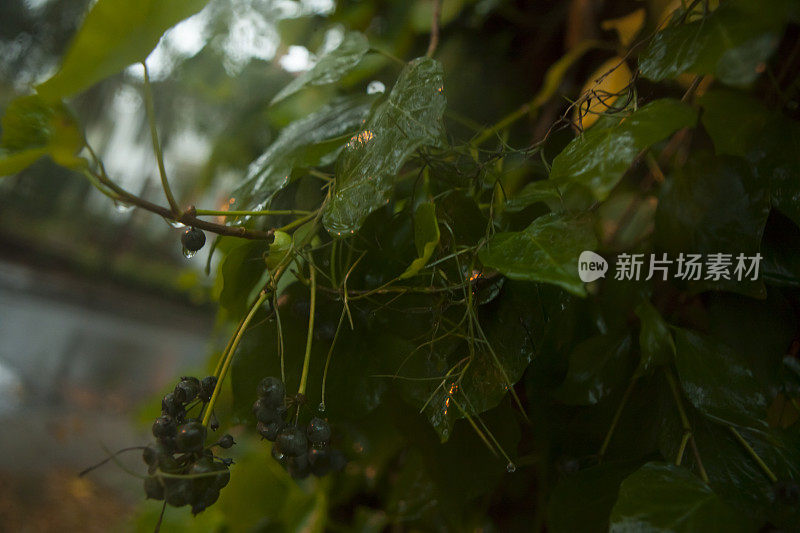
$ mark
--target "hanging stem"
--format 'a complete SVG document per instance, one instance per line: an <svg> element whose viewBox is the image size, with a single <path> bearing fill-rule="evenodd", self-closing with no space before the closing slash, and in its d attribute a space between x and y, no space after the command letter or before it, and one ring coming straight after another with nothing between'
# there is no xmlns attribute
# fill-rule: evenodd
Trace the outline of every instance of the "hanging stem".
<svg viewBox="0 0 800 533"><path fill-rule="evenodd" d="M156 127L154 105L150 82L149 74L146 61L141 61L144 68L144 88L146 109L154 150L156 157L160 176L163 189L169 205L173 214L178 215L181 211L173 195L168 182L161 148Z"/></svg>
<svg viewBox="0 0 800 533"><path fill-rule="evenodd" d="M316 271L312 260L309 257L311 291L310 306L306 346L300 384L298 390L298 394L305 394L307 385L307 380L310 363L310 359L313 337L316 301Z"/></svg>
<svg viewBox="0 0 800 533"><path fill-rule="evenodd" d="M604 457L616 427L618 423L624 408L627 402L638 379L638 375L634 375L624 393L619 405L614 414L611 424L600 449L598 452L598 463L601 463Z"/></svg>
<svg viewBox="0 0 800 533"><path fill-rule="evenodd" d="M220 369L216 385L211 398L207 406L203 419L202 424L207 427L211 418L214 406L219 395L223 382L232 362L233 356L243 335L252 319L265 300L266 300L269 294L266 290L262 290L257 300L251 307L248 314L240 326L227 352L223 356L223 362Z"/></svg>
<svg viewBox="0 0 800 533"><path fill-rule="evenodd" d="M431 25L431 32L429 44L426 55L428 57L433 57L434 54L438 46L440 34L440 23L442 4L442 0L432 0L434 4Z"/></svg>
<svg viewBox="0 0 800 533"><path fill-rule="evenodd" d="M750 445L734 427L729 425L728 428L737 440L745 449L748 453L756 462L773 484L778 481L777 477Z"/></svg>
<svg viewBox="0 0 800 533"><path fill-rule="evenodd" d="M665 372L672 394L676 404L685 434L689 435L688 439L691 446L696 463L701 477L705 483L709 483L709 479L702 462L692 433L692 429L687 415L683 407L680 393L677 382L670 369L667 369Z"/></svg>
<svg viewBox="0 0 800 533"><path fill-rule="evenodd" d="M307 215L313 213L305 210L273 210L251 211L243 210L245 211L211 210L198 209L194 211L196 216L262 216L295 215Z"/></svg>

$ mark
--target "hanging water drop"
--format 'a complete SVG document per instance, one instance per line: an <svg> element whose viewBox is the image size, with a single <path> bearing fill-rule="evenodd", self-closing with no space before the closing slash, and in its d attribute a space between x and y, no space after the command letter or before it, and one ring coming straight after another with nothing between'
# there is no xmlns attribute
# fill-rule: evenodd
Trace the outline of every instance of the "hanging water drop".
<svg viewBox="0 0 800 533"><path fill-rule="evenodd" d="M173 228L178 229L186 227L185 225L177 221L164 218L168 225Z"/></svg>
<svg viewBox="0 0 800 533"><path fill-rule="evenodd" d="M131 204L129 204L115 200L114 202L115 210L119 213L125 213L130 211L133 207Z"/></svg>
<svg viewBox="0 0 800 533"><path fill-rule="evenodd" d="M325 413L326 409L326 406L324 402L320 402L320 403L318 406L318 411L321 413Z"/></svg>
<svg viewBox="0 0 800 533"><path fill-rule="evenodd" d="M368 85L366 91L367 95L380 94L384 93L386 89L385 85L381 82L377 80L372 80Z"/></svg>
<svg viewBox="0 0 800 533"><path fill-rule="evenodd" d="M512 473L516 471L516 466L513 462L509 462L506 467L506 469L508 473Z"/></svg>
<svg viewBox="0 0 800 533"><path fill-rule="evenodd" d="M193 257L198 252L190 250L188 248L184 247L183 246L182 251L182 252L185 258L189 259Z"/></svg>

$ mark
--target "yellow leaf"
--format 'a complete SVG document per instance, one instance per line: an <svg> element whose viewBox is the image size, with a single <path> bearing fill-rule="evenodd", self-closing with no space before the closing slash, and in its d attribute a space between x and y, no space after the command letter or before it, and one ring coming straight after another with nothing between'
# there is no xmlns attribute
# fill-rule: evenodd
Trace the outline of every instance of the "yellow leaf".
<svg viewBox="0 0 800 533"><path fill-rule="evenodd" d="M584 130L596 122L600 115L613 109L615 102L626 95L633 78L633 74L624 59L620 57L613 57L602 64L588 79L581 92L581 96L573 114L574 119Z"/></svg>
<svg viewBox="0 0 800 533"><path fill-rule="evenodd" d="M644 8L639 8L629 14L619 18L609 20L602 22L601 26L603 30L616 30L620 43L627 48L633 41L644 25L646 12Z"/></svg>

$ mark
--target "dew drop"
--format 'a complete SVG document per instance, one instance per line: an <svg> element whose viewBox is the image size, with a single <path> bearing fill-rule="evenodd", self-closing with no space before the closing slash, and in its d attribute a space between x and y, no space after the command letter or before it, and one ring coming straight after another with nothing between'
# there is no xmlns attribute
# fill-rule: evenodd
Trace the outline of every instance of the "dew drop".
<svg viewBox="0 0 800 533"><path fill-rule="evenodd" d="M183 247L182 252L185 258L189 259L193 257L196 253L196 251L193 251Z"/></svg>
<svg viewBox="0 0 800 533"><path fill-rule="evenodd" d="M509 462L506 467L506 469L508 473L512 473L516 471L516 466L513 462Z"/></svg>
<svg viewBox="0 0 800 533"><path fill-rule="evenodd" d="M170 220L167 218L165 218L164 221L165 222L172 228L178 229L187 227L186 226L186 224L182 224L176 220Z"/></svg>
<svg viewBox="0 0 800 533"><path fill-rule="evenodd" d="M114 202L115 210L119 213L125 213L130 211L133 207L131 204L123 203L125 202L120 202L115 200Z"/></svg>
<svg viewBox="0 0 800 533"><path fill-rule="evenodd" d="M384 93L386 89L385 85L381 82L377 80L372 80L368 85L366 91L367 95L380 94Z"/></svg>
<svg viewBox="0 0 800 533"><path fill-rule="evenodd" d="M324 413L326 410L326 406L324 402L320 402L320 403L318 406L318 410L320 413Z"/></svg>

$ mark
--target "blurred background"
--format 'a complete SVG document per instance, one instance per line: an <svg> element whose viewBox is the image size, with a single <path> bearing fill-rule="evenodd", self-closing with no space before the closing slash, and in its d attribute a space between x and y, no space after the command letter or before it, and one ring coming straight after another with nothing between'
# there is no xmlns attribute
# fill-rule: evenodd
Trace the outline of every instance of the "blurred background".
<svg viewBox="0 0 800 533"><path fill-rule="evenodd" d="M130 523L141 500L140 481L110 464L87 478L77 478L78 471L105 457L107 451L146 442L152 412L138 415L183 374L202 375L213 346L210 334L214 331L213 278L204 273L209 246L189 261L181 255L178 230L152 214L116 206L81 177L44 159L18 175L0 180L0 425L0 524L8 531L103 531ZM407 60L425 53L433 7L432 0L212 0L203 11L171 29L148 59L168 174L179 201L212 209L226 209L231 190L283 126L324 104L338 91L380 91L392 84L399 70L389 55ZM655 21L670 1L580 1L444 0L442 12L443 37L436 56L445 64L450 134L464 138L519 106L539 90L547 67L582 40L596 37L617 43L616 26L602 23L642 9ZM133 66L68 102L113 179L125 188L160 205L164 203L143 106L141 66ZM53 73L92 1L88 0L1 0L0 5L0 108ZM270 108L269 101L295 75L313 66L316 57L339 44L346 29L362 30L379 53L372 53L336 87L315 87ZM613 45L587 54L567 75L558 93L575 96L594 69L618 52ZM534 121L520 123L516 136L523 144L540 138L569 102L555 97ZM121 460L134 466L140 462L138 451Z"/></svg>

